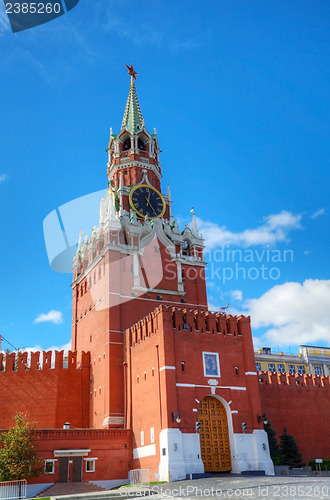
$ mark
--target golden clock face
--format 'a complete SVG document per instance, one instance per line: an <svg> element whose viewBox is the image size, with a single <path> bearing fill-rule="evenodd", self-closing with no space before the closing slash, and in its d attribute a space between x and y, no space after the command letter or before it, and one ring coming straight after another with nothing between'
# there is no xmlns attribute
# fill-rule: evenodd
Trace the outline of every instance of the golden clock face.
<svg viewBox="0 0 330 500"><path fill-rule="evenodd" d="M129 202L131 207L139 216L144 218L148 215L148 218L162 217L165 211L166 207L165 201L160 192L155 188L145 184L141 184L132 188L130 192L129 198Z"/></svg>

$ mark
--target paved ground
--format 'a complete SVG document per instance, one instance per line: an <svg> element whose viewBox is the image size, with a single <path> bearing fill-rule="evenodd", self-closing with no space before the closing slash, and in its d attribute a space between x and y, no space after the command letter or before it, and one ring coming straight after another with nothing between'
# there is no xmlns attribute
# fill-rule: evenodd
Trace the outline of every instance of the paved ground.
<svg viewBox="0 0 330 500"><path fill-rule="evenodd" d="M287 477L277 476L273 477L255 476L254 477L225 475L223 476L215 476L211 478L167 483L151 486L152 494L152 500L160 499L169 500L187 500L220 499L224 498L229 499L244 499L275 500L278 498L286 498L291 500L306 499L330 499L330 478L326 477L315 477L297 476ZM151 491L145 490L137 494L133 487L128 494L128 498L139 498L151 495Z"/></svg>

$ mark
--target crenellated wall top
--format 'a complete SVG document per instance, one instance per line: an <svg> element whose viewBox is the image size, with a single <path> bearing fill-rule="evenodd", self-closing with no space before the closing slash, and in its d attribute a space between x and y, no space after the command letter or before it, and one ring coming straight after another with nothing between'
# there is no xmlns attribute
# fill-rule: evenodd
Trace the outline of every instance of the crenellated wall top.
<svg viewBox="0 0 330 500"><path fill-rule="evenodd" d="M5 354L0 352L0 377L1 373L16 372L46 371L51 370L57 371L62 370L75 370L84 368L89 366L90 358L90 354L88 353L82 352L80 358L77 357L77 352L68 351L67 355L64 357L64 351L39 351L35 352L22 352Z"/></svg>
<svg viewBox="0 0 330 500"><path fill-rule="evenodd" d="M162 304L153 311L127 330L125 332L130 348L149 337L160 332L164 328L171 328L178 333L183 333L218 334L228 338L241 337L245 334L251 335L250 317L226 315L226 314L194 309L172 307Z"/></svg>
<svg viewBox="0 0 330 500"><path fill-rule="evenodd" d="M260 386L266 387L277 388L290 388L297 389L301 388L310 387L330 387L330 377L323 376L306 374L302 375L286 373L279 373L268 372L258 371L258 377Z"/></svg>

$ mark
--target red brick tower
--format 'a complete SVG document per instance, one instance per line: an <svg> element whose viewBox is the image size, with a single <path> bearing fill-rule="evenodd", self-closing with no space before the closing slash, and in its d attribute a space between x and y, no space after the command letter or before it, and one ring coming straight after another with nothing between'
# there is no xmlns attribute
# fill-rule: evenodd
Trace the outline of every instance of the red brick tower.
<svg viewBox="0 0 330 500"><path fill-rule="evenodd" d="M135 71L130 68L131 82L121 130L116 136L111 130L108 148L108 189L105 199L101 201L99 224L84 241L80 240L74 263L72 349L91 352L90 425L94 427L118 427L131 429L133 469L147 468L156 477L173 480L185 478L186 474L215 471L262 469L270 473L274 470L269 455L267 437L260 421L261 409L257 374L255 370L250 319L209 313L207 309L203 240L198 231L194 214L191 229L187 225L182 233L172 215L170 189L167 195L161 195L158 135L149 133L145 126L135 88Z"/></svg>
<svg viewBox="0 0 330 500"><path fill-rule="evenodd" d="M134 79L132 75L122 126L117 136L111 132L108 148L108 191L105 199L101 201L99 226L93 228L91 236L79 241L78 251L74 259L72 349L91 352L90 426L124 427L124 407L123 332L160 305L182 306L207 310L202 237L198 232L194 215L191 230L187 225L182 233L171 214L171 197L169 188L166 196L161 194L161 170L159 160L159 146L156 132L152 135L146 129L137 96Z"/></svg>

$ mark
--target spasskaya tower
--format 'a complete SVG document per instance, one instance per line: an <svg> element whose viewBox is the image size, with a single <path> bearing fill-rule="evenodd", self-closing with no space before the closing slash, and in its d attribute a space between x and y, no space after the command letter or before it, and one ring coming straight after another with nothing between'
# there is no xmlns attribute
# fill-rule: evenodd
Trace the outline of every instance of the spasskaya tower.
<svg viewBox="0 0 330 500"><path fill-rule="evenodd" d="M120 131L116 135L110 128L110 137L107 150L108 156L107 172L108 186L107 194L100 204L99 224L92 229L91 235L79 240L78 250L73 263L73 301L72 350L91 352L90 423L92 427L124 427L123 333L160 305L207 309L203 251L203 240L198 231L194 214L191 227L186 226L182 232L172 214L172 201L169 186L166 194L162 194L161 179L160 150L156 130L151 134L147 131L140 107L135 86L136 73L132 67L128 67L131 78L129 92Z"/></svg>

